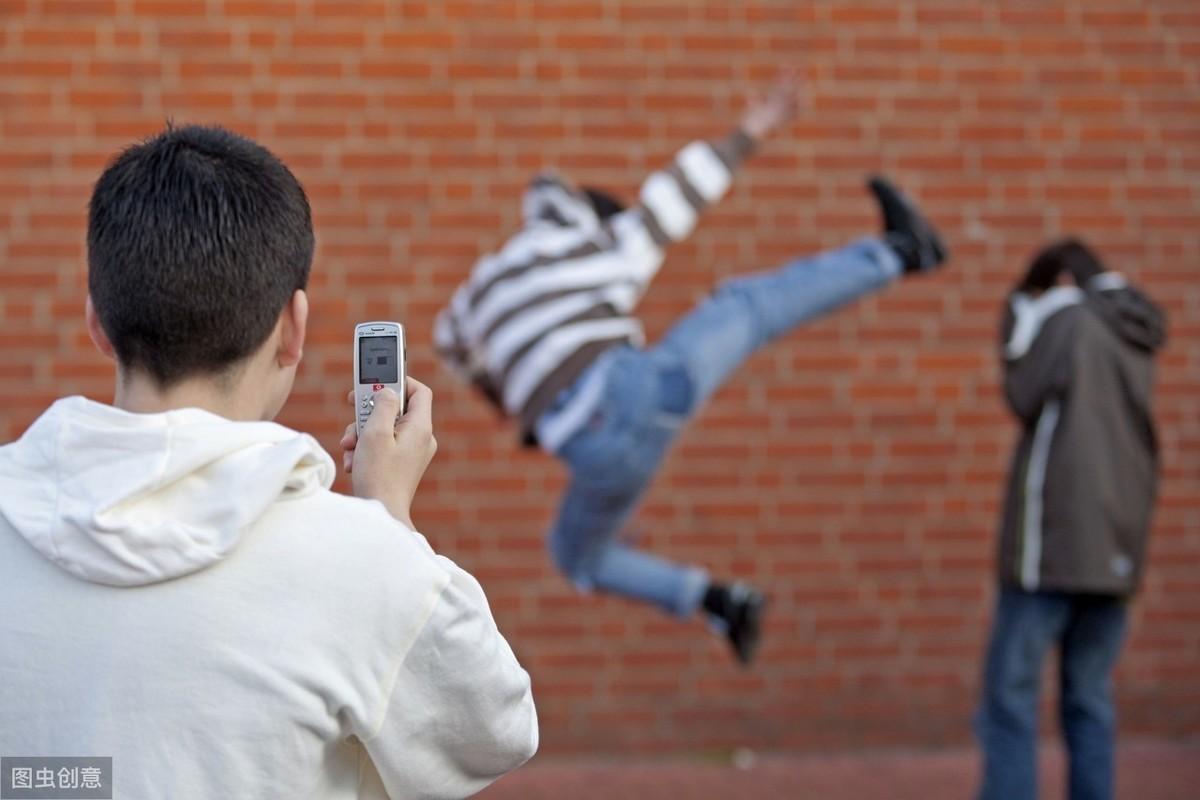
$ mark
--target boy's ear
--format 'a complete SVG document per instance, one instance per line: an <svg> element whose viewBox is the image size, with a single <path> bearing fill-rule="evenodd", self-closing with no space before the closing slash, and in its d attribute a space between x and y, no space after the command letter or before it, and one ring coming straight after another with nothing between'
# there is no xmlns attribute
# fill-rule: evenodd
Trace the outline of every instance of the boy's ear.
<svg viewBox="0 0 1200 800"><path fill-rule="evenodd" d="M302 358L307 326L308 308L307 294L302 290L296 290L282 311L280 319L280 335L278 355L278 364L283 367L289 367L298 364Z"/></svg>
<svg viewBox="0 0 1200 800"><path fill-rule="evenodd" d="M98 350L109 359L116 360L114 347L104 331L94 307L93 301L89 294L86 301L85 312L86 325L90 339Z"/></svg>

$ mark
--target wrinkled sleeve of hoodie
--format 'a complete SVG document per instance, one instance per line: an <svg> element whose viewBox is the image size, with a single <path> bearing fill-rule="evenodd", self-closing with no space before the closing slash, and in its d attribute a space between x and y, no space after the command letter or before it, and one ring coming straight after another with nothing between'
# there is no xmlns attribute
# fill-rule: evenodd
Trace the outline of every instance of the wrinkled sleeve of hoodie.
<svg viewBox="0 0 1200 800"><path fill-rule="evenodd" d="M532 757L538 747L538 727L530 679L497 628L480 583L448 559L438 556L434 557L451 576L427 622L400 665L381 726L363 742L391 798L462 798L474 794Z"/></svg>
<svg viewBox="0 0 1200 800"><path fill-rule="evenodd" d="M1002 316L1001 335L1001 350L1005 397L1012 412L1028 426L1036 423L1047 400L1060 395L1069 388L1080 305L1084 296L1076 287L1063 287L1052 289L1036 297L1020 292L1013 293L1008 299Z"/></svg>
<svg viewBox="0 0 1200 800"><path fill-rule="evenodd" d="M753 150L754 140L740 129L715 142L694 141L679 151L669 166L650 175L641 186L638 204L614 216L609 226L617 247L632 273L631 278L643 288L651 281L662 262L664 250L669 244L683 240L695 229L700 213L708 206L720 200L729 189L735 171Z"/></svg>

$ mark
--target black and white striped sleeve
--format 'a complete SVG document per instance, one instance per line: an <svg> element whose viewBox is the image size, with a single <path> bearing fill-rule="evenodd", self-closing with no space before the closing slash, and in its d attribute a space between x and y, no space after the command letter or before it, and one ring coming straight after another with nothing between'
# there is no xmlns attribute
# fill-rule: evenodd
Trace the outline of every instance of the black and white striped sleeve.
<svg viewBox="0 0 1200 800"><path fill-rule="evenodd" d="M434 328L434 341L435 349L441 359L454 371L470 381L474 375L480 368L473 354L472 349L462 327L462 321L457 306L461 305L465 296L465 289L461 286L455 293L450 302L436 317Z"/></svg>
<svg viewBox="0 0 1200 800"><path fill-rule="evenodd" d="M680 150L669 166L650 175L641 186L638 204L613 218L611 229L620 249L628 255L643 255L646 268L635 278L647 283L661 262L662 250L671 243L683 240L695 229L700 213L708 206L720 200L729 189L736 169L753 148L753 140L742 131L736 130L724 139L716 142L693 142Z"/></svg>

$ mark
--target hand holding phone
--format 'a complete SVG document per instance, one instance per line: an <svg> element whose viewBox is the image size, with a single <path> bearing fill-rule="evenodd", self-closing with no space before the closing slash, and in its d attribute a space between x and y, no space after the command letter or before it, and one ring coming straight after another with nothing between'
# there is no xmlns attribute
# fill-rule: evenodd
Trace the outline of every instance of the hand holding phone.
<svg viewBox="0 0 1200 800"><path fill-rule="evenodd" d="M391 389L401 398L400 414L404 414L406 393L405 384L406 351L403 325L396 322L380 321L360 323L356 326L354 336L354 399L356 415L356 432L360 435L375 406L375 395L385 388Z"/></svg>
<svg viewBox="0 0 1200 800"><path fill-rule="evenodd" d="M364 322L356 326L354 341L354 387L350 395L355 411L355 421L348 426L342 440L345 468L352 476L354 494L362 498L379 500L397 520L415 530L409 511L421 479L436 451L437 444L432 430L432 394L426 386L406 376L406 352L403 326L399 322ZM372 416L377 407L382 416Z"/></svg>
<svg viewBox="0 0 1200 800"><path fill-rule="evenodd" d="M382 414L368 418L360 437L354 422L348 425L341 441L344 468L351 475L354 496L380 501L397 520L414 530L410 509L421 480L437 450L432 421L432 392L428 387L409 376L407 380L407 412L394 424L387 418L396 419L402 398L388 389L379 391L378 406ZM354 393L349 393L348 399L354 401Z"/></svg>

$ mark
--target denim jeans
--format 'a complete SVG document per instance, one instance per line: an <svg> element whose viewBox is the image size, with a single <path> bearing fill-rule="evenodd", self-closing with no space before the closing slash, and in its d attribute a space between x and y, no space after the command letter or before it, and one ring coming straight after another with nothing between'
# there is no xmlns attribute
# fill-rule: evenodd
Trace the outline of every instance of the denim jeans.
<svg viewBox="0 0 1200 800"><path fill-rule="evenodd" d="M1033 800L1037 795L1037 744L1040 677L1047 652L1056 646L1060 647L1060 720L1069 755L1068 790L1069 800L1109 800L1113 795L1115 715L1112 697L1112 673L1123 641L1126 624L1126 601L1118 597L1042 592L1031 593L1007 588L1000 591L985 668L982 704L976 719L976 731L983 750L984 770L980 800Z"/></svg>
<svg viewBox="0 0 1200 800"><path fill-rule="evenodd" d="M634 510L678 432L718 387L756 350L804 322L889 284L902 270L895 254L877 239L866 239L845 248L790 262L777 270L730 280L674 326L658 345L642 350L625 345L606 352L546 414L551 419L570 403L573 393L586 384L598 389L599 399L590 417L555 453L569 465L571 479L549 539L550 553L558 567L581 589L603 591L650 603L683 618L696 612L709 581L701 568L673 563L618 541L617 534Z"/></svg>

